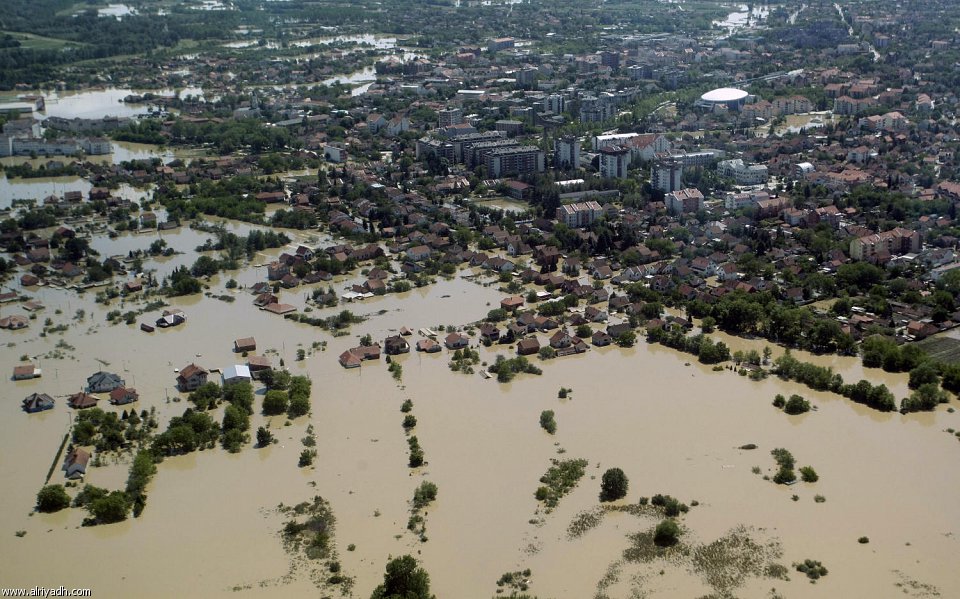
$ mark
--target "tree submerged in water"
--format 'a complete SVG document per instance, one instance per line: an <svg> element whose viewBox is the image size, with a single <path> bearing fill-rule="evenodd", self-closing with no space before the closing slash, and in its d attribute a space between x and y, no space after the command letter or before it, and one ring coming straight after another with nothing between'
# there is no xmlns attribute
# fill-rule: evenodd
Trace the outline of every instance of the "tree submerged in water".
<svg viewBox="0 0 960 599"><path fill-rule="evenodd" d="M391 560L386 566L386 571L383 584L379 585L372 593L371 599L436 599L430 592L429 575L423 568L419 567L416 560L408 554Z"/></svg>

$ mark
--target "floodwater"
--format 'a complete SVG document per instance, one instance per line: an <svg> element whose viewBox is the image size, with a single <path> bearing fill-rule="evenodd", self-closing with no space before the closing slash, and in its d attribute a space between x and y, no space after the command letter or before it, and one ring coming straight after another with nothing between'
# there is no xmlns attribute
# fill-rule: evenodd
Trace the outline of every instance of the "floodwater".
<svg viewBox="0 0 960 599"><path fill-rule="evenodd" d="M111 141L111 153L102 155L85 155L83 159L86 162L105 164L119 164L130 161L139 160L150 160L158 157L165 165L179 158L188 164L195 157L203 154L203 150L183 148L162 148L156 145L121 141ZM0 164L11 165L30 163L36 168L52 160L67 163L73 161L73 157L67 156L53 156L49 158L42 156L31 158L27 156L8 156L0 159Z"/></svg>
<svg viewBox="0 0 960 599"><path fill-rule="evenodd" d="M66 191L80 191L86 198L89 191L93 186L87 179L75 176L32 178L28 179L22 178L9 179L5 177L0 178L0 209L10 208L14 199L31 199L40 203L46 197L50 195L58 195L61 199ZM112 191L112 195L133 201L138 201L149 194L144 190L140 190L122 182L117 189Z"/></svg>
<svg viewBox="0 0 960 599"><path fill-rule="evenodd" d="M98 16L103 17L114 17L118 20L125 16L138 14L137 10L125 4L109 4L105 7L97 9Z"/></svg>
<svg viewBox="0 0 960 599"><path fill-rule="evenodd" d="M714 21L713 25L726 30L728 34L732 34L736 31L754 26L755 27L769 15L769 7L761 5L751 7L745 4L740 4L737 11L729 13L725 19L721 21Z"/></svg>
<svg viewBox="0 0 960 599"><path fill-rule="evenodd" d="M40 90L33 92L46 95L46 110L41 113L34 113L35 118L42 119L51 116L67 118L84 118L91 119L109 117L134 117L149 113L151 108L149 104L138 104L124 103L123 99L128 96L146 93L152 93L162 96L173 96L178 93L183 97L190 95L203 98L203 90L198 87L188 87L177 90L171 89L140 91L127 88L110 87L105 89L75 92L63 91L59 92Z"/></svg>
<svg viewBox="0 0 960 599"><path fill-rule="evenodd" d="M957 426L957 416L943 411L918 415L883 414L773 377L757 383L728 371L715 372L683 353L642 342L632 349L604 348L543 363L543 376L521 375L509 385L448 370L449 353L401 355L402 382L393 381L383 361L347 371L338 366L337 355L367 333L380 340L398 329L464 324L482 318L506 294L459 276L426 288L313 311L312 316L327 316L344 309L370 316L343 338L254 309L248 292L223 287L230 277L246 287L266 277L262 268L251 267L212 278L211 293L237 297L234 303L198 296L168 300L187 314L185 325L151 334L105 321L106 311L137 309L137 303L97 305L92 290L81 295L62 289L22 290L47 305L26 331L0 331L0 342L7 343L0 365L8 374L23 354L36 357L44 378L27 382L0 381L0 480L6 481L0 513L2 586L89 586L97 596L222 597L298 595L316 593L305 576L285 586L271 582L287 573L288 561L276 533L284 522L270 510L323 494L336 512L338 554L345 573L356 578L354 597L368 597L389 557L409 552L423 562L438 597L489 598L501 573L531 568L531 593L543 597L591 597L599 581L628 545L626 535L651 528L654 522L616 513L577 540L567 540L566 528L576 513L596 506L600 475L608 467L621 467L630 479L629 501L659 493L701 502L684 519L688 541L709 542L742 523L782 543L784 565L808 558L821 560L831 573L813 586L794 571L790 581L749 579L736 595L764 597L772 586L789 597L889 597L903 594L895 584L906 580L935 586L943 597L960 595L953 557L958 551L960 473L953 466L960 444L943 429ZM264 450L248 446L233 456L218 448L165 460L148 489L148 506L140 518L114 525L82 528L83 510L31 515L32 505L72 415L64 399L100 368L119 373L142 394L138 409L157 407L162 424L187 407L174 388L175 370L192 362L219 369L237 362L231 341L254 335L260 352L313 379L313 414L285 427L283 417L253 416L251 429L268 424L281 442ZM624 564L618 583L606 590L611 597L626 597L636 590L650 597L693 597L711 592L701 579L680 567L654 561L652 577L642 566ZM533 493L554 457L588 459L587 475L551 514L538 514ZM774 446L790 449L800 465L814 465L821 481L782 488L750 472L753 465L772 475ZM798 353L799 358L833 366L847 378L886 382L898 397L906 393L906 377L863 368L856 359ZM438 484L438 499L426 511L428 542L422 543L406 530L410 498L422 478ZM190 264L196 257L190 250L211 235L183 228L161 236L184 255L145 264L163 276L175 263ZM420 470L409 470L400 404L413 398L419 439L429 463ZM805 395L818 409L803 416L788 416L769 405L776 393ZM93 241L104 256L147 246L158 233ZM88 469L87 482L116 489L124 485L127 463ZM36 416L20 412L20 399L35 391L56 396L57 408ZM312 470L296 467L307 423L314 425L319 455ZM555 410L559 431L552 437L540 429L537 416L544 409ZM281 292L281 300L304 310L307 288ZM66 333L38 336L46 317L71 327ZM766 343L715 335L736 349L761 349ZM329 344L298 363L295 352L320 340ZM512 352L505 346L479 349L484 362ZM314 234L290 232L295 242L334 243ZM61 340L74 347L63 360L47 355ZM362 276L338 277L332 284L338 292ZM0 314L24 313L16 304L3 304ZM253 264L264 264L282 249L256 256ZM573 388L572 399L558 400L559 387ZM96 561L68 559L74 555L97 555ZM735 449L756 442L756 452ZM240 234L251 226L229 223Z"/></svg>

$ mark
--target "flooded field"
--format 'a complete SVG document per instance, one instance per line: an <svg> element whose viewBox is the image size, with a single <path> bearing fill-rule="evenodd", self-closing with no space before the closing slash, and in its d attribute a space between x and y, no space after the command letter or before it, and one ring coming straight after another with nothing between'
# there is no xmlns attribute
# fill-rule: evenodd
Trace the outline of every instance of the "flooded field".
<svg viewBox="0 0 960 599"><path fill-rule="evenodd" d="M4 584L91 587L98 596L188 597L316 595L306 576L281 584L290 564L277 535L284 522L272 509L323 495L335 509L339 557L346 575L355 577L354 597L366 597L380 580L388 556L410 553L422 560L438 597L490 598L502 573L532 569L530 592L541 597L593 597L601 586L609 597L695 597L717 590L687 560L638 562L623 559L632 534L649 530L658 520L622 512L611 512L577 538L568 538L568 528L578 513L598 508L599 477L608 467L622 467L631 484L623 506L658 493L700 503L682 519L686 547L710 543L742 525L756 541L777 544L791 581L746 575L731 590L738 597L767 597L772 587L786 597L959 596L960 582L951 568L958 546L960 473L953 467L960 445L945 429L958 426L955 413L885 414L772 377L760 382L698 364L690 356L641 341L635 348L594 348L585 354L540 363L543 376L522 375L507 385L449 370L450 353L401 355L402 381L394 381L382 360L344 371L335 357L367 333L380 340L399 329L465 324L483 317L505 294L460 275L426 288L313 311L323 317L347 309L369 317L342 338L255 309L248 292L224 288L229 277L246 286L266 278L262 268L249 267L212 278L209 292L237 298L233 303L201 295L167 300L187 313L186 325L150 334L105 320L106 311L137 309L138 302L95 304L94 294L47 288L21 290L47 306L26 330L0 333L7 347L0 362L6 374L26 355L43 368L43 379L2 382L0 480L17 482L5 486L0 524ZM175 370L192 362L219 370L243 360L231 351L234 338L255 336L259 352L313 379L313 414L285 426L285 418L259 415L259 395L251 427L269 426L280 442L263 450L248 445L237 455L217 448L165 460L149 486L147 508L139 518L112 525L82 528L83 509L31 515L33 504L73 414L64 401L96 370L115 371L141 392L137 409L157 408L162 424L188 407L175 388ZM585 458L589 465L581 483L547 515L533 496L552 458ZM762 479L775 468L770 449L789 448L800 465L814 465L821 480L787 487ZM863 368L855 358L797 355L833 367L847 378L885 382L898 397L907 393L906 377ZM160 276L197 258L192 249L211 235L183 227L161 235L183 255L146 262ZM412 492L424 478L439 486L438 498L426 511L425 544L406 529ZM426 466L410 470L400 404L412 398ZM104 458L104 466L88 469L87 483L122 489L129 459ZM158 233L93 241L104 256L147 247ZM769 405L776 393L804 395L818 410L790 417ZM56 409L31 416L19 410L22 397L41 391L57 398ZM313 469L296 466L307 424L313 424L319 453ZM831 573L814 585L789 566L808 557L823 562ZM281 292L281 300L304 310L309 287ZM539 413L554 409L559 431L551 437L538 424ZM514 354L507 345L478 349L483 361ZM764 343L716 335L735 349L762 349ZM46 318L67 331L39 336ZM255 256L254 265L268 262L280 249ZM24 313L17 304L3 304L0 314ZM339 292L360 275L331 282ZM290 232L297 241L332 242ZM558 399L561 386L574 389L569 399ZM327 342L326 350L310 350L314 342ZM230 224L241 235L250 226Z"/></svg>

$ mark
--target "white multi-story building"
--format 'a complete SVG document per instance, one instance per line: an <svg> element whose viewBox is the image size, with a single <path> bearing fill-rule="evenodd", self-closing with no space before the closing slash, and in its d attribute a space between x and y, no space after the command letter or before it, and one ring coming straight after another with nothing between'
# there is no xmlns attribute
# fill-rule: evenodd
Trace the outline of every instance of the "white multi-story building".
<svg viewBox="0 0 960 599"><path fill-rule="evenodd" d="M556 212L556 219L567 226L573 228L578 228L587 227L595 221L603 214L603 209L596 200L578 203L561 205Z"/></svg>
<svg viewBox="0 0 960 599"><path fill-rule="evenodd" d="M555 140L554 145L554 167L562 169L580 169L580 142L578 138L574 136L565 136Z"/></svg>
<svg viewBox="0 0 960 599"><path fill-rule="evenodd" d="M665 198L668 210L672 214L677 215L684 213L696 212L702 209L704 204L704 196L697 188L685 188L666 194Z"/></svg>
<svg viewBox="0 0 960 599"><path fill-rule="evenodd" d="M769 177L768 168L764 165L746 165L742 159L734 159L730 160L725 160L718 163L718 173L722 176L733 178L738 185L756 185L766 183Z"/></svg>
<svg viewBox="0 0 960 599"><path fill-rule="evenodd" d="M682 188L682 184L683 162L675 158L668 156L655 161L651 169L651 186L655 189L668 193L675 191Z"/></svg>

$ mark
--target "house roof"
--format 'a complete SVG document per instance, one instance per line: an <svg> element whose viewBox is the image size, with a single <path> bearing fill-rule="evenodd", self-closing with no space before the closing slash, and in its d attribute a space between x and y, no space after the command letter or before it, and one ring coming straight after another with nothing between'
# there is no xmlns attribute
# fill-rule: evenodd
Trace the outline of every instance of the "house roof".
<svg viewBox="0 0 960 599"><path fill-rule="evenodd" d="M35 369L35 366L31 364L27 365L19 365L14 367L13 374L14 377L25 376L29 376L33 374Z"/></svg>
<svg viewBox="0 0 960 599"><path fill-rule="evenodd" d="M207 370L192 363L182 369L179 374L179 378L188 379L198 374L202 374L204 375L209 374Z"/></svg>
<svg viewBox="0 0 960 599"><path fill-rule="evenodd" d="M67 467L78 466L85 469L91 456L89 452L79 447L75 447L68 456L66 462Z"/></svg>
<svg viewBox="0 0 960 599"><path fill-rule="evenodd" d="M226 381L237 378L243 378L250 379L251 375L249 367L246 365L233 365L224 369L223 374L223 379Z"/></svg>
<svg viewBox="0 0 960 599"><path fill-rule="evenodd" d="M256 342L254 337L248 337L246 338L242 338L235 340L235 347L240 348L256 348Z"/></svg>

